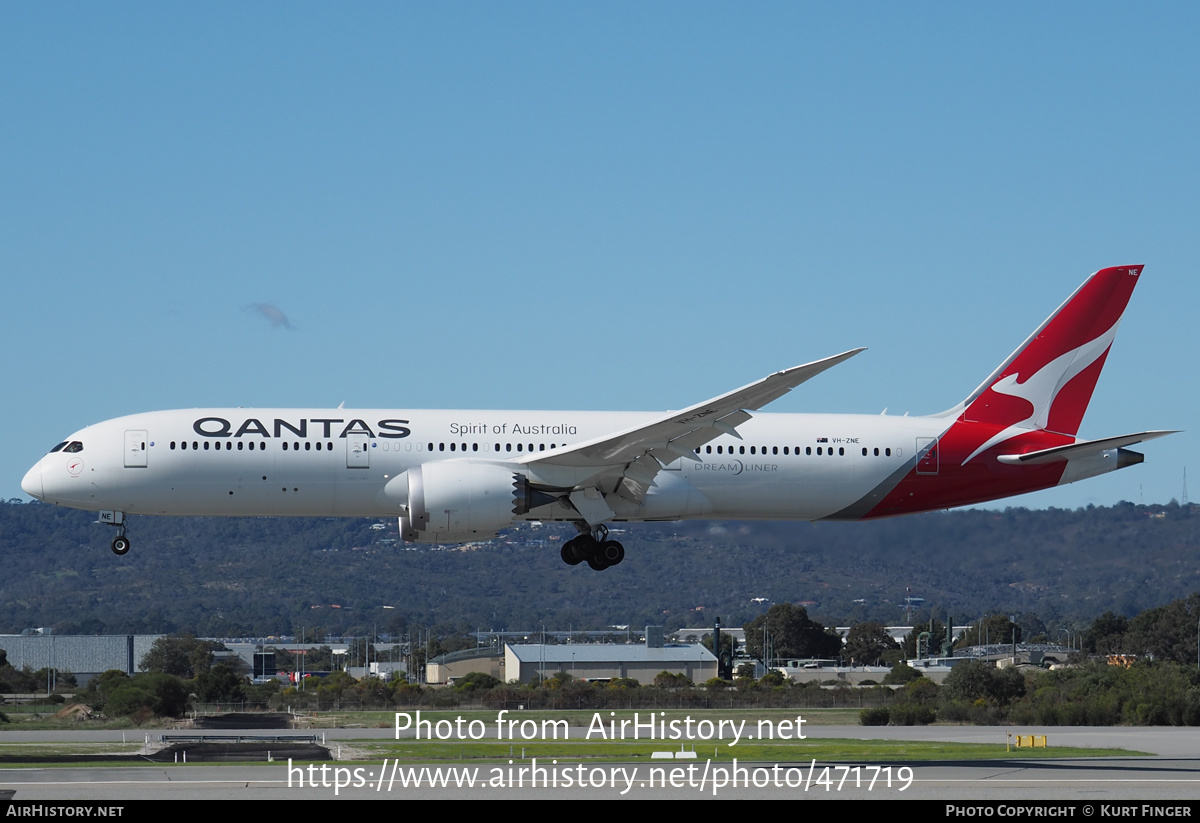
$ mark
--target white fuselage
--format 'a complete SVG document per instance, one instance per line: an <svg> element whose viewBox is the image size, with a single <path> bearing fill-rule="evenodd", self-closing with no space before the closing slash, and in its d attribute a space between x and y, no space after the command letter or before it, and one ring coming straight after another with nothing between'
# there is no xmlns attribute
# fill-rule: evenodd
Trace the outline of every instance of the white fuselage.
<svg viewBox="0 0 1200 823"><path fill-rule="evenodd" d="M74 433L67 442L82 444L76 451L48 453L28 473L22 486L39 498L77 508L157 515L397 516L400 508L382 492L390 480L420 464L448 460L511 464L516 471L537 472L515 462L525 456L553 451L650 420L658 413L526 411L211 409L153 412L109 420ZM814 520L835 515L914 462L919 438L937 438L952 422L942 417L759 413L738 428L741 439L724 434L698 450L697 460L680 459L666 466L640 504L613 497L614 520L668 520L692 517ZM578 519L578 515L566 506L542 505L516 519Z"/></svg>

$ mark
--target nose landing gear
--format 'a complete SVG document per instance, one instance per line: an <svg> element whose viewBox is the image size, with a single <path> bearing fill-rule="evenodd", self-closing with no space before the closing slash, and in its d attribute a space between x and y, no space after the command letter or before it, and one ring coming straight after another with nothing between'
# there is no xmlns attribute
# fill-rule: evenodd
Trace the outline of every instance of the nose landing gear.
<svg viewBox="0 0 1200 823"><path fill-rule="evenodd" d="M624 559L625 553L624 547L620 542L608 539L608 530L603 524L590 528L583 524L576 524L582 533L563 544L560 555L563 561L569 565L577 565L586 561L590 568L597 572L619 564Z"/></svg>
<svg viewBox="0 0 1200 823"><path fill-rule="evenodd" d="M110 546L113 553L119 556L127 554L131 547L131 543L126 534L125 518L123 512L111 511L100 511L99 516L100 522L117 528L117 535L112 539Z"/></svg>

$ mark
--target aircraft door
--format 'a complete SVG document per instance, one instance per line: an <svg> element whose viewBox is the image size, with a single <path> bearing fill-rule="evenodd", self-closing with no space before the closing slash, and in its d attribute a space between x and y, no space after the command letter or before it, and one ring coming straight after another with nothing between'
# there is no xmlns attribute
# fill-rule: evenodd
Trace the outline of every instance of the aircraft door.
<svg viewBox="0 0 1200 823"><path fill-rule="evenodd" d="M147 467L148 463L147 458L147 432L143 430L127 430L125 434L124 449L124 466L128 468L139 467Z"/></svg>
<svg viewBox="0 0 1200 823"><path fill-rule="evenodd" d="M369 448L368 435L361 433L348 433L346 437L346 461L347 468L369 468Z"/></svg>
<svg viewBox="0 0 1200 823"><path fill-rule="evenodd" d="M920 475L937 475L939 471L938 438L918 437L916 441L916 450L917 456L916 473Z"/></svg>

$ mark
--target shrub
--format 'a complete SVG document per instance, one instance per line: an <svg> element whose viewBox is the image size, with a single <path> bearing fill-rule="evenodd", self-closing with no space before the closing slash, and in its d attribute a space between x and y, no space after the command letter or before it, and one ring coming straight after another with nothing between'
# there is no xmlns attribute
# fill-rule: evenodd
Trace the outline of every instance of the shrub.
<svg viewBox="0 0 1200 823"><path fill-rule="evenodd" d="M908 703L894 705L890 711L892 724L901 726L928 725L936 719L936 715L932 707Z"/></svg>
<svg viewBox="0 0 1200 823"><path fill-rule="evenodd" d="M860 725L865 726L885 726L889 724L890 720L890 712L888 708L867 708L860 711Z"/></svg>

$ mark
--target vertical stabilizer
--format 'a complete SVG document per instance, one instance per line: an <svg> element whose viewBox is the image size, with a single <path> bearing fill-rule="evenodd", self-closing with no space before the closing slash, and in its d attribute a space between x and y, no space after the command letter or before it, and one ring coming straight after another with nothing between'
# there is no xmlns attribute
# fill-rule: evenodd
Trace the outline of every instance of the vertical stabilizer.
<svg viewBox="0 0 1200 823"><path fill-rule="evenodd" d="M963 421L994 425L1000 429L972 453L971 457L1023 431L1043 430L1074 437L1077 433L1126 306L1144 266L1136 265L1108 268L1096 272L985 381L964 402Z"/></svg>

